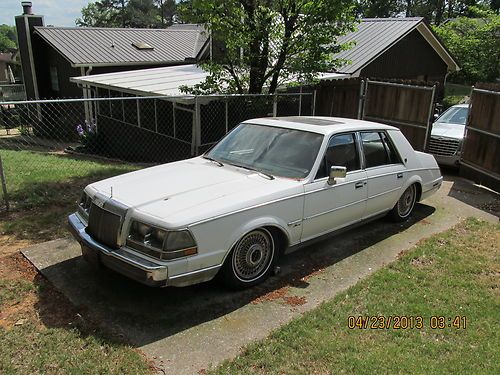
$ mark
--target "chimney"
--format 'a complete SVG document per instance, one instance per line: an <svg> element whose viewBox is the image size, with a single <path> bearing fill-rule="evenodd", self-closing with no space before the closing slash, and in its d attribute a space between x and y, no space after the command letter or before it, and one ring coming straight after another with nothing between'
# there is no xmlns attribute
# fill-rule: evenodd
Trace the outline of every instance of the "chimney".
<svg viewBox="0 0 500 375"><path fill-rule="evenodd" d="M23 15L32 15L32 2L30 1L22 1L21 4L23 8Z"/></svg>
<svg viewBox="0 0 500 375"><path fill-rule="evenodd" d="M33 36L36 26L44 26L43 16L35 15L32 12L32 1L22 1L21 4L23 8L23 14L15 17L15 21L18 40L18 47L21 59L21 63L23 75L23 81L25 85L27 99L39 99L38 84L36 71L40 62L45 58L41 56L37 56L40 52L41 49Z"/></svg>

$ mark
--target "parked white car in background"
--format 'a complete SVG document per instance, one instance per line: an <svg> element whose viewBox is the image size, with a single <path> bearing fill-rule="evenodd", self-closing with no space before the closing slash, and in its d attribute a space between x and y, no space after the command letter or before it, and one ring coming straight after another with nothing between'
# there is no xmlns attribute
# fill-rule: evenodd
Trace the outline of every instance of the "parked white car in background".
<svg viewBox="0 0 500 375"><path fill-rule="evenodd" d="M410 216L416 202L426 198L438 190L442 182L440 171L433 156L415 151L397 128L376 123L352 119L317 117L287 117L248 120L236 127L211 150L202 156L136 171L88 185L84 190L77 212L68 217L72 233L81 244L84 257L91 262L101 264L140 282L156 286L183 286L210 280L218 273L229 286L239 288L251 286L264 280L274 267L279 257L286 249L352 225L388 214L395 220L404 221Z"/></svg>
<svg viewBox="0 0 500 375"><path fill-rule="evenodd" d="M444 165L458 167L465 133L465 126L469 109L469 104L459 104L449 108L440 115L433 124L428 147L428 152L434 155L438 163Z"/></svg>

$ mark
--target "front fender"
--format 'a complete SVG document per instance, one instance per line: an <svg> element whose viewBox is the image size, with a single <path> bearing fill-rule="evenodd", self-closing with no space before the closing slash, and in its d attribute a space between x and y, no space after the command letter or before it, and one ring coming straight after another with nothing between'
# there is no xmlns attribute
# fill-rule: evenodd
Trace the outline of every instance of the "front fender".
<svg viewBox="0 0 500 375"><path fill-rule="evenodd" d="M237 229L233 231L227 244L228 251L224 259L224 261L230 251L238 241L242 237L253 230L264 227L274 227L278 229L284 233L287 238L287 242L290 243L291 235L287 225L284 221L279 218L270 216L265 216L253 219L250 221L245 223Z"/></svg>

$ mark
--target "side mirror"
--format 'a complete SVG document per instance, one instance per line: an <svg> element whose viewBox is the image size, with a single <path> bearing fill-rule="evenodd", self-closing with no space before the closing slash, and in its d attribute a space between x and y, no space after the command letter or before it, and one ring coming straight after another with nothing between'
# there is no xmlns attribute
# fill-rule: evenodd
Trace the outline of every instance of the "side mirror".
<svg viewBox="0 0 500 375"><path fill-rule="evenodd" d="M329 177L327 183L330 185L334 185L340 182L342 182L346 178L347 168L342 166L331 166L330 171Z"/></svg>
<svg viewBox="0 0 500 375"><path fill-rule="evenodd" d="M435 121L436 119L437 121L437 119L439 116L438 112L437 114L436 112L433 117Z"/></svg>

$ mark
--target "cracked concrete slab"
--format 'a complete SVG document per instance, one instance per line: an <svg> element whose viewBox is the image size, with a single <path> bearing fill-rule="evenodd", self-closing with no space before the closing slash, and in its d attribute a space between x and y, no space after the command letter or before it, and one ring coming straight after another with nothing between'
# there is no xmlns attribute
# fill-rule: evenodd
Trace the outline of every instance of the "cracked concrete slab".
<svg viewBox="0 0 500 375"><path fill-rule="evenodd" d="M408 223L394 224L382 219L305 247L283 258L281 273L262 285L242 292L229 292L214 282L183 288L152 289L138 284L110 271L96 271L82 260L78 244L69 238L48 242L25 249L23 253L53 285L68 297L70 301L113 332L121 334L155 361L156 365L167 374L192 374L238 355L242 347L252 341L264 338L273 330L334 296L385 265L397 259L399 253L410 248L422 239L448 229L470 215L492 221L498 221L499 196L457 178L446 181L437 194L416 207L414 216ZM498 216L487 213L482 209L488 209Z"/></svg>

